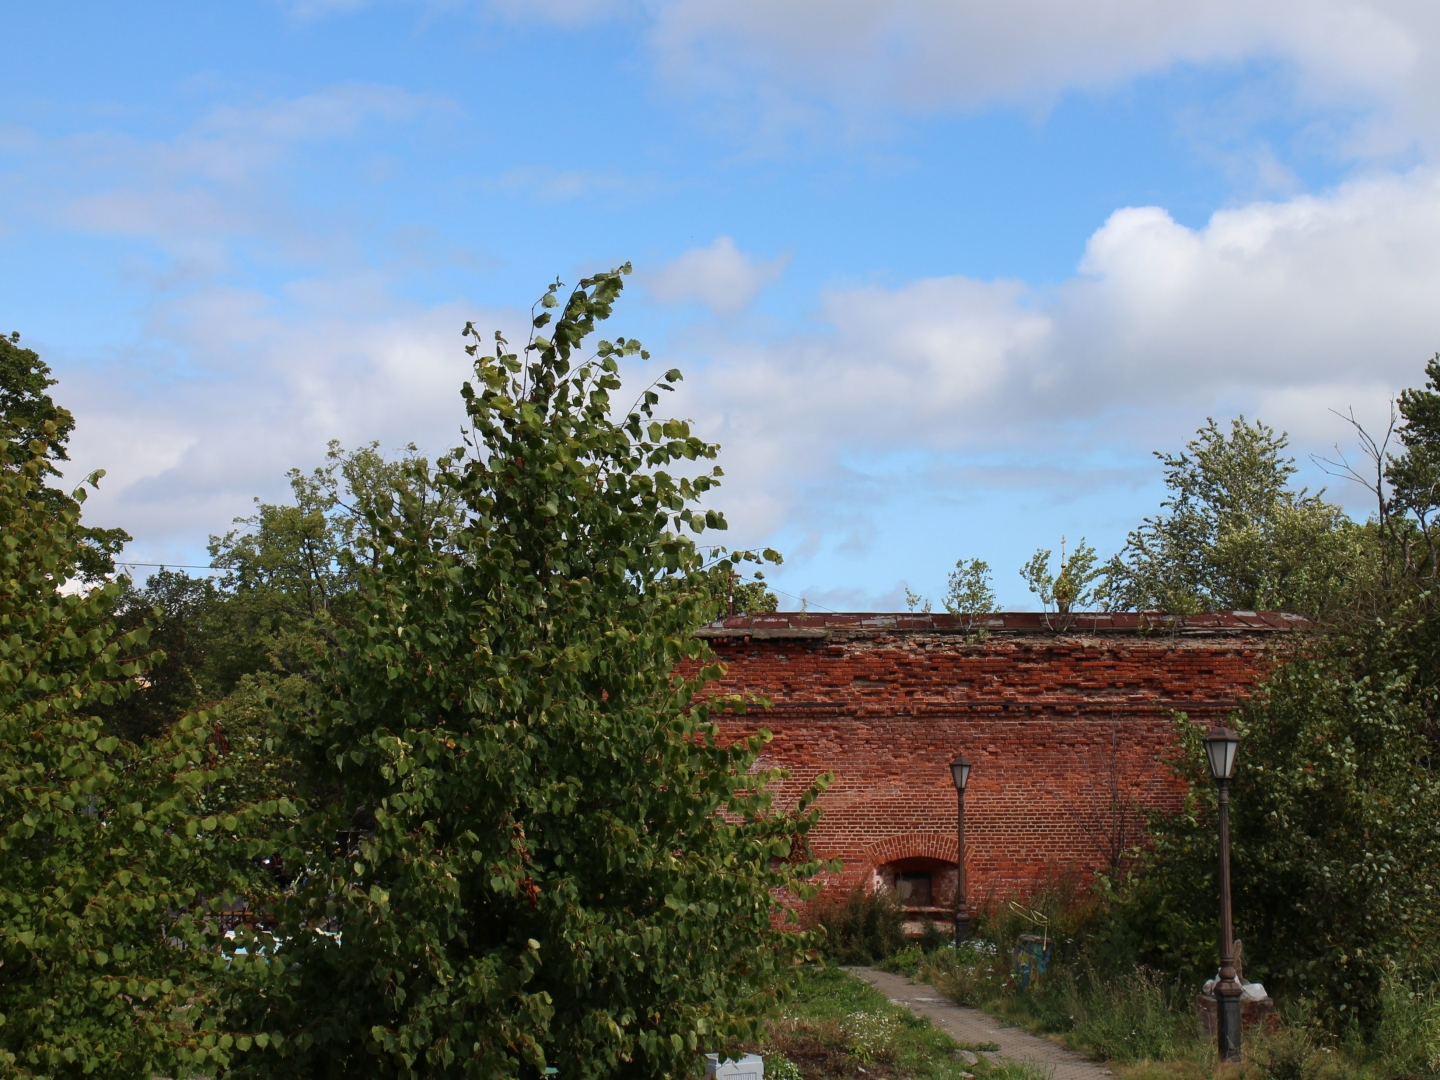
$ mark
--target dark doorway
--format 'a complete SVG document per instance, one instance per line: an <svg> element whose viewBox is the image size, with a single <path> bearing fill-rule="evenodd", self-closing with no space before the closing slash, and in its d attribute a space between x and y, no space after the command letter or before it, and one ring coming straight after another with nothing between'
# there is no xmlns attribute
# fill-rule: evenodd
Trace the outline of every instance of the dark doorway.
<svg viewBox="0 0 1440 1080"><path fill-rule="evenodd" d="M902 871L896 875L896 893L903 907L923 907L927 908L932 906L933 886L932 874L927 871Z"/></svg>

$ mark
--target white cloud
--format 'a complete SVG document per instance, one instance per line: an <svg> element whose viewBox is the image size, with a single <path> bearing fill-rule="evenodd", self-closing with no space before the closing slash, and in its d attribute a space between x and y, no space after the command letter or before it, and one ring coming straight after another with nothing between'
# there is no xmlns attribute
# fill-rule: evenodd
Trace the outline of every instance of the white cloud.
<svg viewBox="0 0 1440 1080"><path fill-rule="evenodd" d="M486 186L495 191L526 191L543 200L550 201L566 201L598 193L626 196L641 194L655 190L659 185L653 177L626 174L618 171L572 170L558 170L541 166L523 166L510 169L487 182Z"/></svg>
<svg viewBox="0 0 1440 1080"><path fill-rule="evenodd" d="M432 450L456 443L462 417L457 390L468 369L458 331L477 309L460 303L429 307L397 298L393 282L368 268L348 223L298 199L286 173L301 146L348 136L366 124L407 122L449 105L387 86L347 85L245 108L217 108L171 139L146 141L103 133L48 141L12 130L8 141L28 157L13 194L35 219L56 221L72 232L143 241L118 268L148 298L136 306L140 327L130 343L81 359L36 342L62 379L62 399L77 414L72 476L103 466L109 473L87 511L93 520L124 526L139 538L131 558L196 556L196 543L249 509L252 495L283 496L286 469L321 460L328 438L352 445L378 438L387 449L413 440ZM250 285L247 261L262 261L270 271L266 288ZM511 330L524 322L501 312L497 318Z"/></svg>
<svg viewBox="0 0 1440 1080"><path fill-rule="evenodd" d="M737 343L711 350L683 400L704 433L725 445L726 508L742 536L759 537L825 511L836 485L878 485L921 460L993 458L1057 464L1052 487L1063 498L1066 470L1088 470L1093 454L1176 447L1205 415L1244 412L1291 431L1301 452L1325 449L1348 433L1328 410L1355 407L1368 423L1382 420L1387 396L1422 379L1423 362L1440 347L1440 174L1426 168L1405 176L1356 180L1323 197L1307 196L1216 213L1203 229L1188 229L1156 207L1118 210L1092 237L1078 275L1049 293L1014 282L982 282L960 277L918 280L898 287L837 290L825 296L820 312L830 331L764 345ZM923 480L933 494L946 482Z"/></svg>
<svg viewBox="0 0 1440 1080"><path fill-rule="evenodd" d="M348 14L367 7L370 0L278 0L278 6L288 14L301 21L317 20L328 16Z"/></svg>
<svg viewBox="0 0 1440 1080"><path fill-rule="evenodd" d="M1440 139L1440 9L1419 0L1205 0L1184 4L1163 0L777 0L658 0L650 6L651 37L661 69L671 82L749 103L762 114L761 127L805 125L811 102L838 106L853 117L885 109L978 109L998 104L1045 105L1066 90L1104 90L1179 64L1232 64L1255 60L1280 62L1291 67L1299 101L1368 117L1366 124L1348 131L1349 152L1382 154L1405 150L1414 139Z"/></svg>
<svg viewBox="0 0 1440 1080"><path fill-rule="evenodd" d="M865 516L892 495L897 475L922 499L947 495L984 460L1004 484L1041 491L1053 505L1095 479L1097 453L1176 446L1205 414L1242 410L1294 431L1303 449L1324 447L1344 432L1325 411L1356 404L1372 416L1390 392L1419 380L1421 363L1440 345L1440 173L1424 167L1405 175L1362 178L1331 191L1217 212L1203 229L1188 229L1154 206L1118 210L1091 238L1075 278L1044 291L1023 282L946 277L828 291L818 299L817 333L737 340L708 325L690 348L666 351L690 375L675 409L724 445L724 504L744 541L791 527L812 547L823 532L861 549L881 534ZM86 179L40 194L52 170L32 169L28 200L77 229L155 241L185 287L155 286L137 347L89 369L46 352L65 377L65 401L77 410L76 472L104 464L112 470L92 508L93 519L127 526L152 546L131 556L171 557L248 508L251 494L279 497L285 468L318 460L327 439L451 446L461 417L455 391L467 368L457 330L475 311L460 303L431 307L398 299L392 282L342 257L354 241L298 207L273 180L297 144L342 136L373 120L406 120L432 107L428 100L381 88L348 87L246 110L219 110L179 138L151 143L99 136L44 148L24 132L0 135L25 155L51 153ZM786 262L759 259L723 236L646 275L648 289L662 302L699 301L721 315L743 311ZM280 251L288 285L265 292L224 283L224 270L238 244L254 240ZM491 313L505 329L524 324L514 313Z"/></svg>
<svg viewBox="0 0 1440 1080"><path fill-rule="evenodd" d="M1440 173L1424 168L1404 176L1361 179L1329 192L1219 212L1201 229L1186 228L1155 207L1119 209L1091 238L1076 276L1054 289L952 276L829 291L820 298L816 332L781 339L739 340L714 330L663 355L689 375L673 408L722 445L727 482L720 499L742 543L789 533L799 565L819 546L862 552L889 535L872 519L903 490L909 500L956 500L986 486L1031 490L1049 507L1126 482L1154 447L1175 448L1206 415L1246 412L1293 432L1299 451L1324 450L1347 433L1327 410L1357 406L1368 421L1383 415L1386 396L1420 380L1422 363L1440 344ZM462 417L455 392L468 370L457 330L475 311L462 303L431 307L400 301L379 275L334 273L294 282L278 297L211 282L151 304L144 347L89 368L63 364L65 399L78 413L75 473L105 464L112 471L91 507L92 519L123 525L145 539L131 557L173 558L250 506L250 496L281 497L284 469L319 459L328 438L395 446L414 439L432 450L453 445ZM754 287L754 262L725 240L676 261L683 266L730 265L733 277L710 270L669 278L672 298L694 297L722 310L743 306ZM488 317L505 330L525 325L520 314L495 310ZM157 355L183 357L183 370L158 363Z"/></svg>
<svg viewBox="0 0 1440 1080"><path fill-rule="evenodd" d="M875 76L855 67L831 68L827 76L837 84L857 78L862 87L873 77L885 80L892 93L915 104L983 104L993 100L1024 100L1070 88L1101 86L1179 61L1208 61L1264 52L1290 54L1327 79L1377 91L1392 89L1410 73L1421 52L1421 38L1435 26L1432 14L1419 3L1344 3L1321 0L1275 0L1262 4L1223 0L1178 5L1156 0L1005 0L956 4L940 0L788 0L742 0L721 7L698 0L679 0L660 9L657 36L671 48L720 49L726 41L764 50L786 50L810 77L821 76L825 60L880 61Z"/></svg>
<svg viewBox="0 0 1440 1080"><path fill-rule="evenodd" d="M11 132L11 140L28 160L14 195L35 215L82 231L153 240L169 255L196 263L195 269L213 273L224 261L229 246L241 240L262 242L287 255L310 257L335 250L336 238L324 213L289 200L277 176L290 164L298 147L349 136L368 123L409 123L421 115L451 110L451 103L387 86L352 84L327 88L298 98L273 100L243 108L217 108L172 139L145 141L101 131L47 142L27 133Z"/></svg>
<svg viewBox="0 0 1440 1080"><path fill-rule="evenodd" d="M708 247L691 249L672 261L642 276L652 295L661 302L670 304L698 301L718 314L734 314L747 308L762 288L780 277L789 261L788 255L766 260L742 253L729 236L720 236Z"/></svg>
<svg viewBox="0 0 1440 1080"><path fill-rule="evenodd" d="M103 465L109 473L86 507L91 519L125 527L141 539L127 554L152 561L190 554L207 532L223 531L234 517L250 512L252 496L285 499L284 474L290 467L320 463L332 437L351 447L377 439L387 452L414 440L432 454L459 444L465 415L458 390L471 371L459 332L468 318L483 329L523 327L522 316L456 304L423 308L396 301L376 281L359 278L289 297L282 316L270 297L241 290L212 286L164 308L148 334L147 350L64 372L64 398L78 418L70 472L76 476ZM156 365L154 354L161 350L186 357L183 376Z"/></svg>

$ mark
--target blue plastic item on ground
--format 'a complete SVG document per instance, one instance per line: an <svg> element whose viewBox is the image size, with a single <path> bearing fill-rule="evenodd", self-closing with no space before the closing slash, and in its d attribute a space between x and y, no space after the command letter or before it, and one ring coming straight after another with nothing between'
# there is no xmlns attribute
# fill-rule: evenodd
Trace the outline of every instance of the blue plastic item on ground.
<svg viewBox="0 0 1440 1080"><path fill-rule="evenodd" d="M1047 972L1050 959L1052 942L1045 936L1031 934L1021 934L1013 951L1014 971L1021 988L1026 989Z"/></svg>

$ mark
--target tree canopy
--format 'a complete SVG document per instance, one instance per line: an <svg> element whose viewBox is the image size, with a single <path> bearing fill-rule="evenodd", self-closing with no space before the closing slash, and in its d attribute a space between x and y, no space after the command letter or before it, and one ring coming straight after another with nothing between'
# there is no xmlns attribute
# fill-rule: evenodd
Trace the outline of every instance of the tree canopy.
<svg viewBox="0 0 1440 1080"><path fill-rule="evenodd" d="M717 469L679 477L670 468L713 460L718 450L653 410L681 375L669 370L622 412L613 406L623 357L649 358L634 340L599 341L586 359L581 344L610 313L628 268L586 279L562 302L552 287L534 329L554 328L513 353L499 336L485 355L472 327L475 378L463 392L474 440L429 466L410 461L405 482L363 497L361 539L345 566L357 582L348 618L334 621L306 693L281 708L286 744L302 764L303 815L278 852L285 865L305 869L290 892L272 896L274 959L286 974L247 1009L248 1023L291 1035L244 1067L263 1074L534 1076L550 1066L572 1077L690 1075L699 1048L754 1033L757 1018L784 995L789 967L806 940L775 926L782 892L806 895L808 811L771 808L764 771L753 772L763 736L722 747L712 714L744 704L703 698L703 682L719 674L694 630L716 614L712 572L729 572L734 555L712 567L688 533L724 527L720 515L693 506L717 482ZM416 493L441 491L456 513L439 515Z"/></svg>
<svg viewBox="0 0 1440 1080"><path fill-rule="evenodd" d="M1315 616L1324 614L1342 593L1357 564L1357 530L1340 507L1289 483L1296 471L1293 459L1283 456L1289 440L1262 423L1249 423L1243 416L1232 420L1228 433L1211 418L1179 455L1156 454L1165 467L1165 482L1170 493L1159 514L1131 532L1122 551L1106 565L1103 597L1114 608L1187 613L1210 610L1280 610Z"/></svg>
<svg viewBox="0 0 1440 1080"><path fill-rule="evenodd" d="M144 1076L226 1063L235 1038L219 1029L214 971L220 933L211 911L235 900L251 869L244 845L233 836L242 820L228 807L220 818L205 792L227 774L211 743L214 718L203 712L176 718L161 736L138 746L112 736L92 712L131 693L156 659L147 624L117 631L109 614L123 586L110 582L76 591L67 587L80 573L87 551L78 513L83 489L60 501L39 497L59 428L47 419L21 458L14 437L0 447L0 801L0 1073L22 1076Z"/></svg>
<svg viewBox="0 0 1440 1080"><path fill-rule="evenodd" d="M12 463L18 464L34 457L38 460L37 477L29 497L46 501L54 515L74 512L78 520L78 505L70 493L50 485L51 480L61 475L54 462L68 461L67 444L76 424L70 411L55 404L47 390L56 383L49 367L34 350L19 346L20 334L13 331L8 337L0 336L0 420ZM114 574L114 556L132 539L123 529L76 526L77 570L81 578L92 583Z"/></svg>

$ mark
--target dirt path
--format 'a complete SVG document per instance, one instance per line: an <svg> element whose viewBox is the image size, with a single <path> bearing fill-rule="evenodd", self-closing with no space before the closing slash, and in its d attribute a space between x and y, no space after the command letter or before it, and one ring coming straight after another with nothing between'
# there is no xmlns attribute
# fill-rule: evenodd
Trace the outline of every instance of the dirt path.
<svg viewBox="0 0 1440 1080"><path fill-rule="evenodd" d="M917 1015L924 1017L958 1041L969 1043L994 1043L1000 1047L999 1054L1014 1060L1033 1063L1050 1074L1053 1080L1113 1080L1113 1074L1105 1067L1090 1061L1068 1049L1014 1027L1002 1027L999 1021L977 1009L955 1005L930 986L913 982L901 976L866 967L853 967L846 970L876 987L893 1003L903 1005Z"/></svg>

